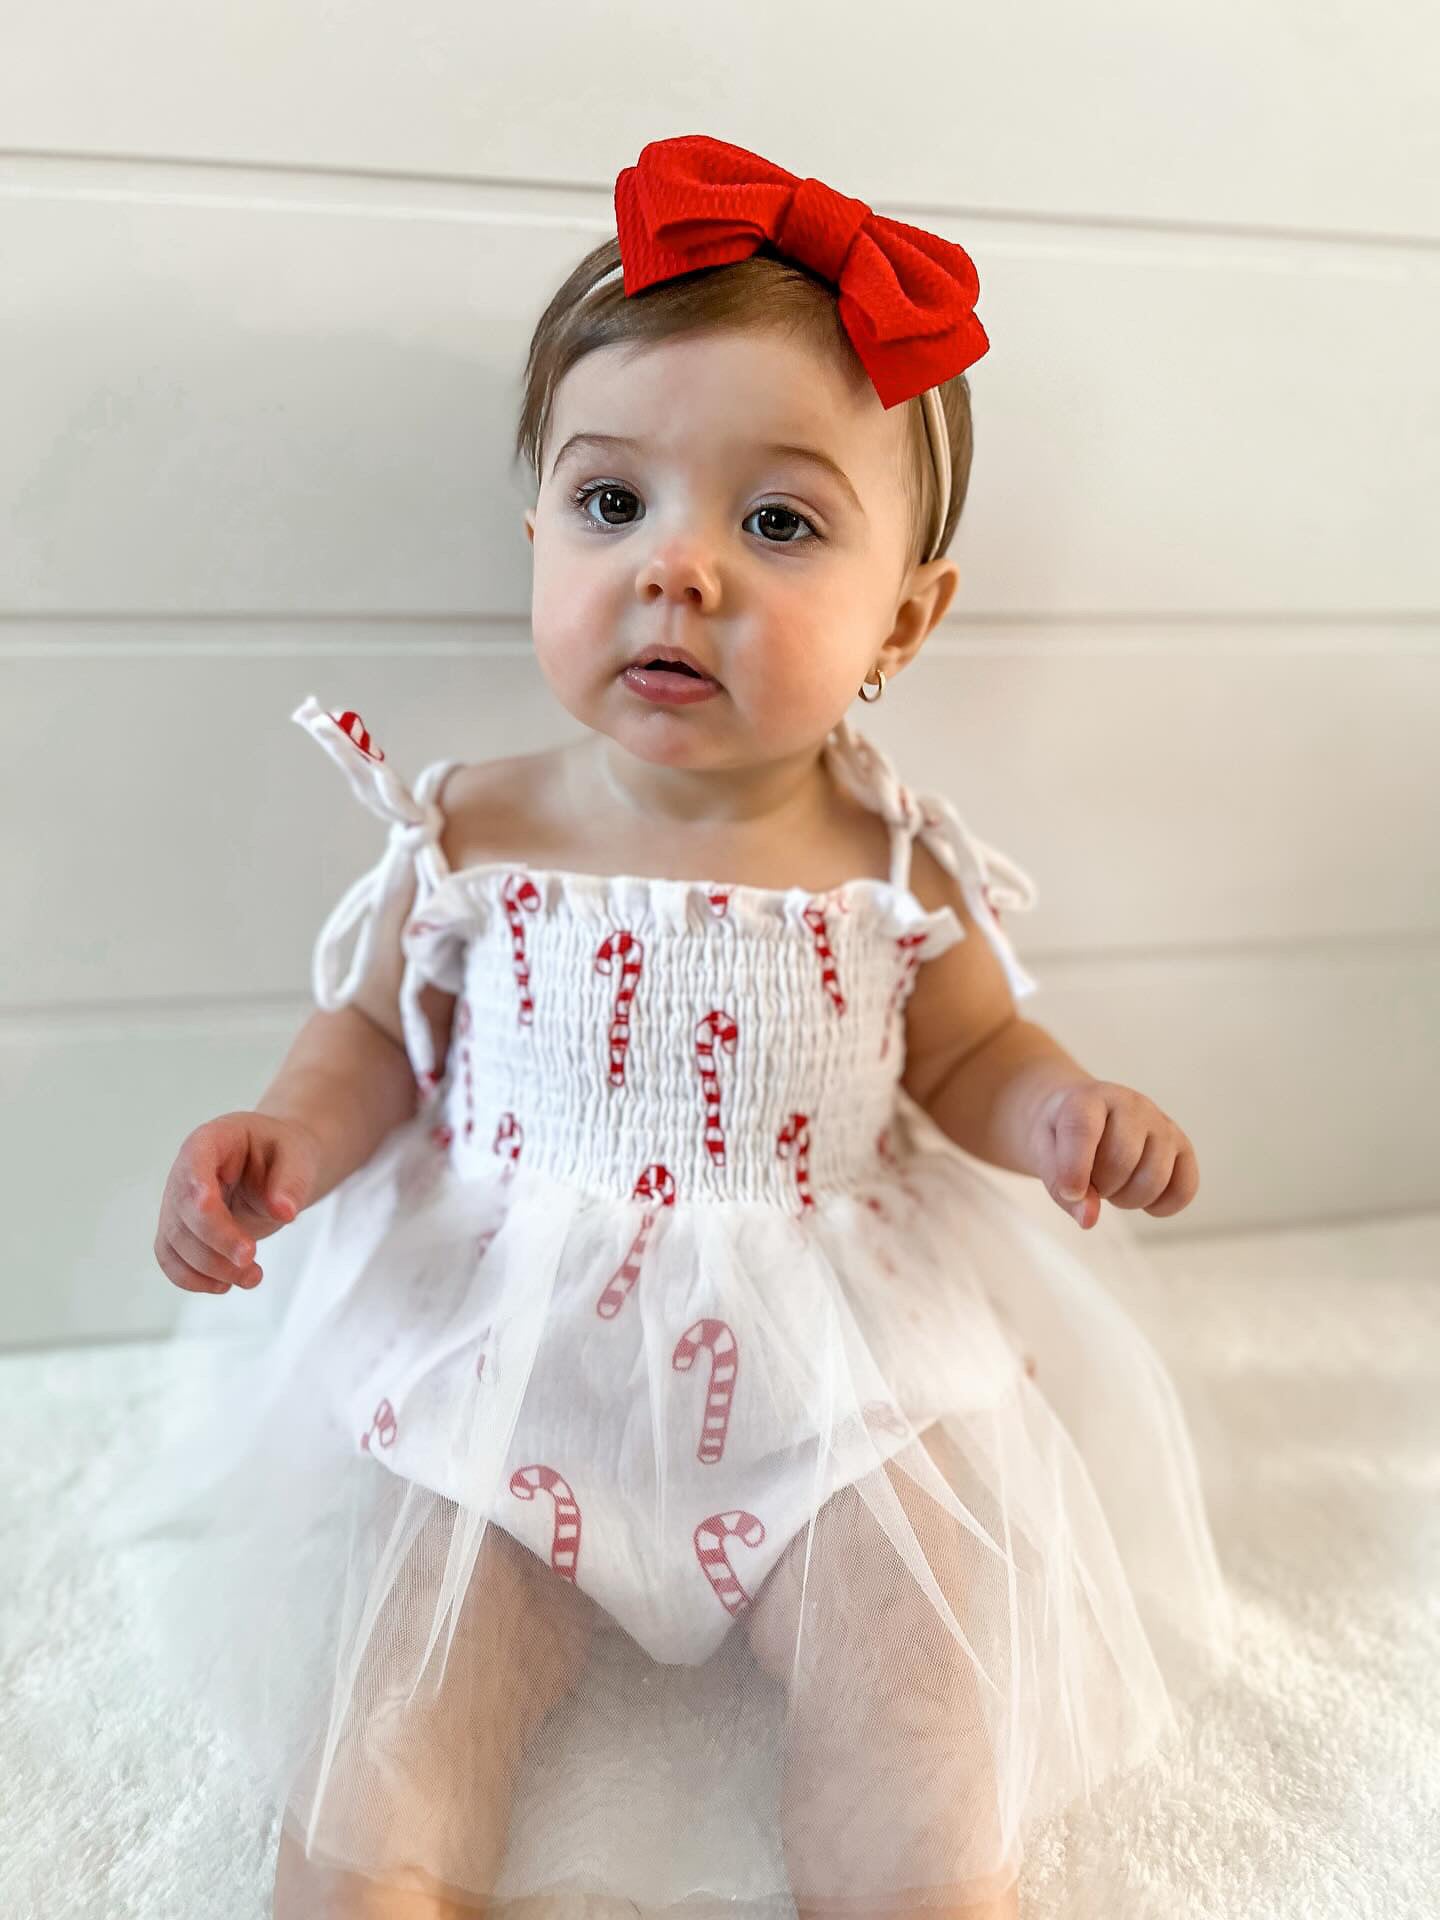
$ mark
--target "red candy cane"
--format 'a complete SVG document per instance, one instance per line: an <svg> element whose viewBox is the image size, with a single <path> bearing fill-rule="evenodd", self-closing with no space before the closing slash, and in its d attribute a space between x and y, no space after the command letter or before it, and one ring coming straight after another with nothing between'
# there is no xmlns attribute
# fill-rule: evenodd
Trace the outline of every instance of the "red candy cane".
<svg viewBox="0 0 1440 1920"><path fill-rule="evenodd" d="M618 953L622 960L621 980L616 992L614 1011L609 1033L610 1057L609 1079L611 1086L621 1086L624 1080L625 1056L630 1036L629 1014L630 1007L643 966L643 943L632 931L621 929L607 936L595 955L595 970L605 976L612 974L614 957Z"/></svg>
<svg viewBox="0 0 1440 1920"><path fill-rule="evenodd" d="M349 709L337 717L333 713L328 715L365 757L377 762L383 762L385 758L384 752L374 745L358 714Z"/></svg>
<svg viewBox="0 0 1440 1920"><path fill-rule="evenodd" d="M504 1149L508 1149L508 1163L501 1178L507 1182L512 1179L523 1147L523 1129L514 1112L507 1111L501 1116L492 1144L492 1151L498 1154Z"/></svg>
<svg viewBox="0 0 1440 1920"><path fill-rule="evenodd" d="M372 1435L381 1447L387 1449L393 1445L397 1433L398 1425L395 1413L388 1399L382 1399L373 1417L370 1429L361 1436L361 1450L372 1451L371 1441Z"/></svg>
<svg viewBox="0 0 1440 1920"><path fill-rule="evenodd" d="M571 1488L561 1475L548 1465L534 1464L516 1470L510 1481L510 1493L527 1501L533 1500L538 1489L552 1493L555 1505L555 1514L551 1553L551 1568L571 1581L575 1580L581 1533L580 1509Z"/></svg>
<svg viewBox="0 0 1440 1920"><path fill-rule="evenodd" d="M514 971L520 996L518 1023L526 1026L533 1021L534 1005L529 988L530 975L525 953L525 935L520 910L537 911L542 903L540 893L529 877L519 872L508 875L502 893L502 904L511 929Z"/></svg>
<svg viewBox="0 0 1440 1920"><path fill-rule="evenodd" d="M895 944L900 951L903 963L886 1010L879 1058L884 1059L888 1051L891 1029L897 1007L906 986L916 972L920 963L916 950L928 937L924 930L898 936Z"/></svg>
<svg viewBox="0 0 1440 1920"><path fill-rule="evenodd" d="M777 1137L776 1150L781 1159L794 1157L796 1182L801 1196L801 1212L812 1208L814 1204L809 1188L808 1156L810 1143L807 1114L793 1112Z"/></svg>
<svg viewBox="0 0 1440 1920"><path fill-rule="evenodd" d="M727 1053L734 1056L739 1029L731 1014L718 1010L711 1010L697 1024L695 1041L697 1058L706 1105L705 1143L713 1163L720 1167L725 1164L724 1136L720 1121L720 1087L714 1064L714 1045L717 1040Z"/></svg>
<svg viewBox="0 0 1440 1920"><path fill-rule="evenodd" d="M802 917L814 936L816 950L822 965L822 985L839 1013L846 1010L846 1001L838 983L838 973L829 939L827 918L822 908L812 903L804 909Z"/></svg>
<svg viewBox="0 0 1440 1920"><path fill-rule="evenodd" d="M727 914L731 893L729 888L718 887L711 889L707 895L708 904L716 917L723 917Z"/></svg>
<svg viewBox="0 0 1440 1920"><path fill-rule="evenodd" d="M765 1528L757 1517L745 1510L734 1510L712 1516L698 1525L694 1533L694 1541L699 1561L714 1591L730 1614L737 1615L750 1606L751 1600L729 1564L724 1544L726 1539L735 1537L751 1548L758 1546L765 1539Z"/></svg>
<svg viewBox="0 0 1440 1920"><path fill-rule="evenodd" d="M653 1207L644 1214L632 1244L620 1266L607 1283L597 1303L596 1310L600 1317L611 1319L620 1309L639 1276L644 1249L658 1215ZM665 1206L674 1206L676 1189L673 1177L663 1165L654 1162L641 1173L631 1197L637 1199L659 1198Z"/></svg>
<svg viewBox="0 0 1440 1920"><path fill-rule="evenodd" d="M720 1319L703 1318L686 1330L676 1345L672 1358L672 1367L678 1372L688 1372L702 1348L711 1352L711 1373L697 1457L702 1464L719 1462L723 1452L735 1390L739 1356L732 1329Z"/></svg>

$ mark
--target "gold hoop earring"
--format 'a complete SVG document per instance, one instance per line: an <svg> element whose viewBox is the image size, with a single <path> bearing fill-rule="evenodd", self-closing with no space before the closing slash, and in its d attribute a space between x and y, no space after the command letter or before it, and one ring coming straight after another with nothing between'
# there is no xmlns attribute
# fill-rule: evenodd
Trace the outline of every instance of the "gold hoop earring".
<svg viewBox="0 0 1440 1920"><path fill-rule="evenodd" d="M872 704L883 696L885 677L884 672L878 666L872 669L878 681L878 690L873 694L868 694L866 690L871 676L867 675L859 690L859 697L868 704Z"/></svg>

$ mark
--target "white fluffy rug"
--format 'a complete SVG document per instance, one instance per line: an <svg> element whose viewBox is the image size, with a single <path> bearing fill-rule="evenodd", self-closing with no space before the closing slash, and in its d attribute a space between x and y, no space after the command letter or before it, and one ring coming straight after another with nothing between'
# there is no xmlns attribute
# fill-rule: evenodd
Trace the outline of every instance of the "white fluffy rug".
<svg viewBox="0 0 1440 1920"><path fill-rule="evenodd" d="M1440 1898L1440 1215L1334 1230L1148 1245L1150 1276L1131 1280L1121 1299L1195 1394L1195 1427L1220 1556L1238 1605L1241 1639L1234 1681L1186 1723L1185 1739L1163 1761L1033 1837L1021 1889L1024 1920L1434 1920ZM0 1355L10 1460L0 1493L5 1579L0 1609L0 1912L9 1920L267 1920L278 1832L272 1810L246 1801L217 1728L159 1713L126 1656L135 1574L122 1554L97 1563L70 1522L121 1481L146 1441L146 1406L166 1391L167 1342Z"/></svg>

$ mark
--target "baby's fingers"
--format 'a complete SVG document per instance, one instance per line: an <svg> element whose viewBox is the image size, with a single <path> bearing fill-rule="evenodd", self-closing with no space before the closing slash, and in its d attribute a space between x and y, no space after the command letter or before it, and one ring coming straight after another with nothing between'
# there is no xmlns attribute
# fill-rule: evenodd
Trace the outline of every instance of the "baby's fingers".
<svg viewBox="0 0 1440 1920"><path fill-rule="evenodd" d="M182 1261L206 1277L219 1282L253 1285L261 1275L254 1261L254 1247L235 1231L227 1234L224 1244L235 1249L228 1255L208 1237L196 1234L181 1219L172 1224L168 1238L172 1248Z"/></svg>
<svg viewBox="0 0 1440 1920"><path fill-rule="evenodd" d="M225 1291L231 1283L254 1285L260 1277L259 1269L253 1266L254 1245L234 1221L217 1188L201 1188L165 1209L155 1247L156 1258L171 1281L190 1290Z"/></svg>

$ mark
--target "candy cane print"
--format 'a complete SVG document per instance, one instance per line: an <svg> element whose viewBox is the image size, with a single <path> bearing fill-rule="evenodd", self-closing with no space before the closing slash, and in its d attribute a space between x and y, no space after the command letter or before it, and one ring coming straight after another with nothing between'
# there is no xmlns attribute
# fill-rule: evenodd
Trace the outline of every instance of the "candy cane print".
<svg viewBox="0 0 1440 1920"><path fill-rule="evenodd" d="M735 1390L739 1356L732 1329L720 1319L703 1318L686 1330L676 1345L672 1358L673 1369L680 1372L691 1371L696 1355L704 1348L711 1353L711 1372L697 1457L702 1464L719 1462L723 1452Z"/></svg>
<svg viewBox="0 0 1440 1920"><path fill-rule="evenodd" d="M732 889L723 887L711 888L707 895L707 900L712 912L717 918L724 917L727 913Z"/></svg>
<svg viewBox="0 0 1440 1920"><path fill-rule="evenodd" d="M643 1252L658 1215L655 1209L647 1209L631 1246L617 1271L607 1282L597 1302L596 1311L601 1318L613 1318L624 1303L639 1276ZM664 1205L674 1206L676 1189L673 1177L663 1165L654 1162L641 1173L632 1194L632 1199L647 1199L659 1197Z"/></svg>
<svg viewBox="0 0 1440 1920"><path fill-rule="evenodd" d="M714 1044L716 1039L732 1057L736 1050L738 1027L731 1014L718 1010L710 1010L696 1027L696 1053L706 1105L705 1143L713 1163L720 1167L725 1164L724 1134L720 1122L720 1087L714 1064Z"/></svg>
<svg viewBox="0 0 1440 1920"><path fill-rule="evenodd" d="M614 1013L609 1032L610 1058L609 1081L612 1086L621 1086L624 1080L625 1055L630 1035L629 1016L630 1006L643 966L643 944L632 931L621 929L607 936L595 955L595 970L606 976L611 974L616 953L622 957L622 974L615 998Z"/></svg>
<svg viewBox="0 0 1440 1920"><path fill-rule="evenodd" d="M827 919L823 910L813 903L804 909L802 917L814 936L816 950L822 965L822 985L839 1013L846 1011L846 1001L838 983L838 974L829 940Z"/></svg>
<svg viewBox="0 0 1440 1920"><path fill-rule="evenodd" d="M362 1435L360 1444L363 1451L371 1451L371 1437L375 1438L380 1446L387 1449L395 1442L398 1424L395 1413L388 1399L382 1399L373 1417L370 1429Z"/></svg>
<svg viewBox="0 0 1440 1920"><path fill-rule="evenodd" d="M472 1139L474 1127L473 1100L473 1087L469 1038L473 1025L471 1010L468 997L462 995L456 1008L456 1025L462 1040L461 1056L463 1069L466 1112L463 1133L467 1143Z"/></svg>
<svg viewBox="0 0 1440 1920"><path fill-rule="evenodd" d="M808 1116L798 1112L792 1114L777 1137L776 1150L781 1159L794 1157L796 1182L800 1192L802 1212L812 1208L814 1203L809 1190L808 1156L809 1148Z"/></svg>
<svg viewBox="0 0 1440 1920"><path fill-rule="evenodd" d="M917 950L927 937L925 930L899 936L895 943L901 954L903 963L886 1009L879 1058L884 1059L888 1051L891 1028L899 1001L906 986L918 969L919 961Z"/></svg>
<svg viewBox="0 0 1440 1920"><path fill-rule="evenodd" d="M501 1116L492 1144L492 1151L498 1154L504 1148L508 1149L508 1163L501 1178L508 1183L512 1178L523 1147L523 1129L514 1112L507 1111Z"/></svg>
<svg viewBox="0 0 1440 1920"><path fill-rule="evenodd" d="M737 1615L750 1606L751 1600L728 1562L724 1542L728 1538L738 1538L749 1547L756 1547L765 1539L765 1528L757 1517L745 1510L734 1510L712 1516L698 1525L693 1536L699 1561L714 1591L730 1614Z"/></svg>
<svg viewBox="0 0 1440 1920"><path fill-rule="evenodd" d="M516 872L508 875L500 897L512 935L513 968L520 996L518 1023L526 1026L533 1021L534 1003L529 989L530 975L525 953L525 934L520 909L533 912L539 910L542 897L533 882L523 873Z"/></svg>
<svg viewBox="0 0 1440 1920"><path fill-rule="evenodd" d="M338 717L327 710L328 716L362 753L377 764L385 760L385 753L374 745L357 712L347 710Z"/></svg>
<svg viewBox="0 0 1440 1920"><path fill-rule="evenodd" d="M571 1581L575 1580L581 1533L580 1509L571 1488L562 1476L548 1465L534 1464L516 1470L510 1481L510 1492L525 1501L532 1501L538 1488L552 1493L555 1505L555 1514L550 1563L553 1570Z"/></svg>

